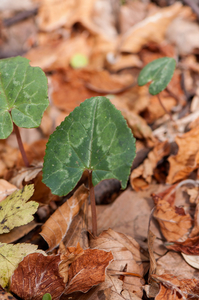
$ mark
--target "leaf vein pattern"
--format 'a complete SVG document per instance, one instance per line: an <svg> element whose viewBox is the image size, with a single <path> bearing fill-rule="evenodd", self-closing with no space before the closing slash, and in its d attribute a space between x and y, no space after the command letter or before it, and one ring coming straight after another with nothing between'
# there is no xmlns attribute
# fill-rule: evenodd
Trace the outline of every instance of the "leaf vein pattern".
<svg viewBox="0 0 199 300"><path fill-rule="evenodd" d="M92 124L91 130L90 143L88 148L90 151L88 162L89 168L91 168L91 162L92 148L93 140L94 126L95 120L97 109L98 102L96 100L96 102L93 115Z"/></svg>

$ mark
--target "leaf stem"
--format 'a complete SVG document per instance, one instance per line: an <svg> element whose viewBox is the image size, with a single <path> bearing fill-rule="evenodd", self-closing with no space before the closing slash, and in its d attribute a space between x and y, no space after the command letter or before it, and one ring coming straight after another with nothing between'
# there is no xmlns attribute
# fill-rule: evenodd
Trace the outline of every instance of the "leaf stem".
<svg viewBox="0 0 199 300"><path fill-rule="evenodd" d="M14 130L16 135L19 148L20 151L25 165L28 168L30 166L25 152L21 137L20 132L18 126L14 123L13 122L14 128Z"/></svg>
<svg viewBox="0 0 199 300"><path fill-rule="evenodd" d="M92 183L92 171L89 170L88 176L88 180L90 193L91 209L92 219L92 232L95 237L97 236L97 220L96 207L95 198L94 187Z"/></svg>
<svg viewBox="0 0 199 300"><path fill-rule="evenodd" d="M157 94L158 99L161 106L165 112L166 113L168 114L172 122L173 121L174 121L172 117L172 115L166 108L162 102L162 101L159 94Z"/></svg>

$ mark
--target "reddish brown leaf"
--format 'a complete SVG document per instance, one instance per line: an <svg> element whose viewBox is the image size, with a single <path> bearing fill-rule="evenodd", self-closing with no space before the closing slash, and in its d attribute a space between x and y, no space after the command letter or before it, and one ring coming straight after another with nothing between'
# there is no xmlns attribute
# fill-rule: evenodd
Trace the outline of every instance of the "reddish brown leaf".
<svg viewBox="0 0 199 300"><path fill-rule="evenodd" d="M58 266L60 262L60 256L45 256L39 253L32 253L34 254L27 255L24 259L18 266L13 275L11 279L11 284L10 291L14 293L18 296L24 300L40 300L45 293L50 293L53 300L58 300L62 294L64 290L65 286L62 278L59 274Z"/></svg>
<svg viewBox="0 0 199 300"><path fill-rule="evenodd" d="M189 255L199 255L199 236L197 236L192 238L188 238L183 242L175 242L174 244L170 245L167 246L167 248L178 252L182 252Z"/></svg>
<svg viewBox="0 0 199 300"><path fill-rule="evenodd" d="M87 292L91 287L100 283L105 280L105 270L111 260L113 260L113 256L111 252L107 252L102 250L94 249L88 249L84 251L84 254L79 257L76 261L71 264L69 271L69 281L65 291L66 295L76 291Z"/></svg>
<svg viewBox="0 0 199 300"><path fill-rule="evenodd" d="M195 300L199 298L199 281L195 279L182 279L172 275L168 274L163 274L165 275L153 275L153 278L155 281L160 283L160 291L158 295L156 296L155 300L165 300L163 299L172 300L193 299Z"/></svg>

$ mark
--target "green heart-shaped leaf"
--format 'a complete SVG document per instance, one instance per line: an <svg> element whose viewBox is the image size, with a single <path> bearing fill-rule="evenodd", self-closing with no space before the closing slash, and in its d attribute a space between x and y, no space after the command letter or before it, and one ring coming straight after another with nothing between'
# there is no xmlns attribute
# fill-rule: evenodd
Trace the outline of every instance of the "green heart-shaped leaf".
<svg viewBox="0 0 199 300"><path fill-rule="evenodd" d="M162 57L164 58L157 59L146 65L141 71L138 78L138 85L142 86L149 82L153 82L150 85L149 90L150 94L155 95L159 93L166 88L172 77L174 72L176 63L175 59L168 57Z"/></svg>
<svg viewBox="0 0 199 300"><path fill-rule="evenodd" d="M108 99L104 97L94 97L84 101L79 107L75 108L73 112L66 118L50 137L46 149L46 154L44 159L43 176L43 182L51 189L53 193L62 196L67 194L73 189L80 179L84 170L92 170L92 178L94 186L98 184L101 180L113 178L120 180L123 188L125 189L133 159L135 156L135 140L122 115Z"/></svg>
<svg viewBox="0 0 199 300"><path fill-rule="evenodd" d="M16 57L0 60L0 139L5 139L10 135L13 129L13 122L20 127L31 128L40 126L42 116L49 103L47 92L47 79L43 71L38 67L30 67L28 59L21 57Z"/></svg>

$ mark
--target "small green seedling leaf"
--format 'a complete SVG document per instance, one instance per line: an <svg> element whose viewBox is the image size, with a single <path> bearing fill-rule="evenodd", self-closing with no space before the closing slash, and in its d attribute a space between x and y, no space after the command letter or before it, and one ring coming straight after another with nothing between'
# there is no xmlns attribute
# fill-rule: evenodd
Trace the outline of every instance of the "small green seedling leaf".
<svg viewBox="0 0 199 300"><path fill-rule="evenodd" d="M162 57L164 58L157 59L146 65L141 71L138 78L138 85L142 86L146 84L147 83L151 82L149 89L149 93L153 95L155 95L159 93L166 88L172 77L174 72L176 63L175 59L168 57Z"/></svg>
<svg viewBox="0 0 199 300"><path fill-rule="evenodd" d="M45 296L42 297L42 300L51 300L52 299L51 294L47 293L43 295Z"/></svg>
<svg viewBox="0 0 199 300"><path fill-rule="evenodd" d="M47 92L47 79L43 71L38 67L30 67L28 59L19 56L17 57L0 60L0 139L5 139L10 135L13 129L13 122L20 127L31 128L40 126L42 116L49 103Z"/></svg>
<svg viewBox="0 0 199 300"><path fill-rule="evenodd" d="M78 54L75 54L71 57L70 64L74 69L80 68L84 67L88 65L88 57L80 53L76 53Z"/></svg>
<svg viewBox="0 0 199 300"><path fill-rule="evenodd" d="M84 170L88 170L92 171L92 180L95 187L101 180L113 178L120 180L123 188L125 188L135 154L135 140L122 115L108 99L104 97L94 97L84 101L79 107L75 108L73 112L66 118L50 137L46 149L46 154L44 159L43 176L43 182L51 189L53 193L62 196L67 194L73 189L80 179Z"/></svg>
<svg viewBox="0 0 199 300"><path fill-rule="evenodd" d="M29 254L37 252L46 255L44 251L40 250L37 250L37 245L27 244L29 243L23 243L14 245L12 244L0 243L0 267L1 265L0 272L0 284L3 288L7 286L8 286L10 279L18 265L23 259L23 258Z"/></svg>
<svg viewBox="0 0 199 300"><path fill-rule="evenodd" d="M34 190L34 186L33 184L31 185L25 186L22 190L16 191L9 196L7 198L0 202L0 234L4 233L8 233L9 231L15 227L20 227L18 226L24 225L32 221L33 220L33 216L32 216L36 211L38 207L38 203L34 201L31 201L27 202L33 194Z"/></svg>

